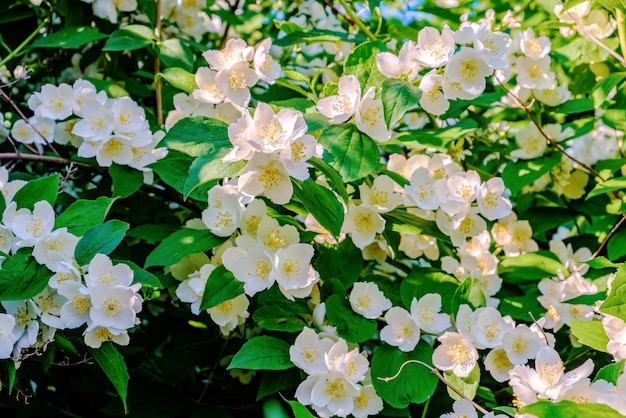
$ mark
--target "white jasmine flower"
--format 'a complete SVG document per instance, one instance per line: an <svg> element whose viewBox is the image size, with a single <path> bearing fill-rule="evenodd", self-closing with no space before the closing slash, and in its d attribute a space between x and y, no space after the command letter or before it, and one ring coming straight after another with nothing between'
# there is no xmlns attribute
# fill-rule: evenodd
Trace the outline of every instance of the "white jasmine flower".
<svg viewBox="0 0 626 418"><path fill-rule="evenodd" d="M197 315L200 313L200 306L203 298L204 292L208 278L215 269L215 265L207 263L202 266L199 270L189 274L188 279L179 284L175 291L176 295L182 302L190 303L191 312Z"/></svg>
<svg viewBox="0 0 626 418"><path fill-rule="evenodd" d="M493 71L491 67L486 63L479 52L472 48L464 47L452 57L445 67L444 74L451 82L458 82L463 90L471 94L476 95L480 94L484 91L486 84L485 78L491 75Z"/></svg>
<svg viewBox="0 0 626 418"><path fill-rule="evenodd" d="M443 76L433 71L431 71L425 75L420 81L419 87L422 91L422 95L419 101L420 106L427 112L439 116L445 113L449 109L450 105L442 90Z"/></svg>
<svg viewBox="0 0 626 418"><path fill-rule="evenodd" d="M0 313L0 359L6 359L10 357L12 352L15 344L17 340L13 332L16 322L15 317L9 314L4 313Z"/></svg>
<svg viewBox="0 0 626 418"><path fill-rule="evenodd" d="M349 296L350 305L354 311L368 319L375 319L381 316L383 312L391 308L391 303L379 289L375 283L365 282L358 282L354 284Z"/></svg>
<svg viewBox="0 0 626 418"><path fill-rule="evenodd" d="M342 228L342 232L350 234L354 243L358 248L363 249L374 241L377 233L382 233L385 225L385 220L371 206L361 205L359 206L350 206L344 220Z"/></svg>
<svg viewBox="0 0 626 418"><path fill-rule="evenodd" d="M266 38L258 44L256 46L253 61L255 70L259 78L273 85L276 79L280 77L282 72L280 64L274 60L270 53L272 42L270 38Z"/></svg>
<svg viewBox="0 0 626 418"><path fill-rule="evenodd" d="M402 308L398 307L392 307L385 315L386 326L381 330L380 335L381 340L393 346L397 346L401 351L408 352L413 350L419 342L421 334L419 326L415 319L409 312Z"/></svg>
<svg viewBox="0 0 626 418"><path fill-rule="evenodd" d="M210 50L203 53L203 56L212 69L216 71L230 68L241 62L247 63L253 59L254 48L248 46L244 40L231 38L227 41L223 50Z"/></svg>
<svg viewBox="0 0 626 418"><path fill-rule="evenodd" d="M96 254L90 262L88 268L88 274L85 275L85 282L88 288L91 288L100 285L108 285L113 286L118 285L126 287L131 285L133 278L133 272L128 265L121 263L113 265L109 257L103 254Z"/></svg>
<svg viewBox="0 0 626 418"><path fill-rule="evenodd" d="M420 66L415 59L417 48L413 42L407 41L402 46L397 56L388 52L381 52L377 54L376 59L377 66L380 72L387 77L392 78L405 78L410 82L414 81L419 75Z"/></svg>
<svg viewBox="0 0 626 418"><path fill-rule="evenodd" d="M227 99L234 104L244 107L248 105L251 97L249 88L258 82L258 76L255 71L250 68L248 62L239 62L230 67L220 70L215 76L215 82L219 89Z"/></svg>
<svg viewBox="0 0 626 418"><path fill-rule="evenodd" d="M338 95L320 99L316 107L319 112L331 119L328 121L332 124L337 124L345 122L353 116L358 108L361 96L361 86L355 75L347 75L340 78L338 86Z"/></svg>
<svg viewBox="0 0 626 418"><path fill-rule="evenodd" d="M435 350L433 354L433 364L438 368L442 370L451 370L456 376L463 377L467 377L475 367L478 359L478 353L476 348L464 335L454 332L446 332L437 339L442 343Z"/></svg>
<svg viewBox="0 0 626 418"><path fill-rule="evenodd" d="M112 341L119 345L125 346L129 344L130 338L128 335L127 330L103 327L96 324L90 324L83 333L85 344L90 347L95 349L100 348L103 342Z"/></svg>
<svg viewBox="0 0 626 418"><path fill-rule="evenodd" d="M244 172L240 177L238 183L239 191L243 194L250 197L255 197L259 195L263 195L269 198L273 203L281 205L289 202L293 193L293 187L288 173L280 161L274 156L270 154L260 153L255 153L248 163Z"/></svg>
<svg viewBox="0 0 626 418"><path fill-rule="evenodd" d="M505 186L503 180L499 177L494 177L481 184L477 192L477 202L482 216L491 221L503 218L511 213L512 207L510 200L502 196L505 191Z"/></svg>
<svg viewBox="0 0 626 418"><path fill-rule="evenodd" d="M461 417L466 418L478 418L477 412L469 400L461 398L457 400L453 403L453 412L441 415L441 418L457 418Z"/></svg>
<svg viewBox="0 0 626 418"><path fill-rule="evenodd" d="M58 85L46 84L43 86L38 94L38 98L40 103L35 114L38 116L56 120L62 120L68 117L72 114L73 102L72 98L73 94L72 87L65 83L62 83Z"/></svg>
<svg viewBox="0 0 626 418"><path fill-rule="evenodd" d="M533 28L529 28L522 32L520 43L520 49L528 58L537 59L543 58L549 54L551 48L551 44L549 38L545 36L536 37Z"/></svg>
<svg viewBox="0 0 626 418"><path fill-rule="evenodd" d="M290 359L295 365L310 375L320 374L328 371L325 360L326 355L335 342L329 338L320 337L312 328L304 327L300 334L296 338L293 345L289 348Z"/></svg>
<svg viewBox="0 0 626 418"><path fill-rule="evenodd" d="M369 136L373 139L380 142L385 142L389 140L391 136L391 132L387 127L385 121L382 100L375 98L375 87L370 87L361 100L356 111L355 122L358 129Z"/></svg>
<svg viewBox="0 0 626 418"><path fill-rule="evenodd" d="M91 301L92 305L89 315L94 324L107 328L126 329L133 327L136 323L136 314L134 307L136 299L135 290L129 287L123 286L98 285L90 288Z"/></svg>
<svg viewBox="0 0 626 418"><path fill-rule="evenodd" d="M454 40L452 31L446 26L440 34L436 28L430 27L426 27L418 32L416 58L419 63L430 68L436 68L445 65L452 58L456 46Z"/></svg>
<svg viewBox="0 0 626 418"><path fill-rule="evenodd" d="M360 197L363 204L375 208L378 212L383 213L388 212L394 209L402 203L402 195L393 191L396 183L387 175L380 175L375 178L371 187L364 185L359 185Z"/></svg>
<svg viewBox="0 0 626 418"><path fill-rule="evenodd" d="M490 372L491 375L496 381L501 383L509 380L509 371L515 366L509 359L505 350L501 348L495 348L488 353L484 361L485 369Z"/></svg>
<svg viewBox="0 0 626 418"><path fill-rule="evenodd" d="M440 313L442 304L441 295L434 293L428 293L421 297L419 301L414 298L411 304L411 315L418 325L421 330L434 334L440 334L451 326L450 317L444 313Z"/></svg>
<svg viewBox="0 0 626 418"><path fill-rule="evenodd" d="M343 373L351 382L356 383L366 379L366 375L369 369L369 363L366 357L359 353L358 347L351 350L350 351L345 340L339 339L329 350L325 355L325 361L328 371L337 371Z"/></svg>
<svg viewBox="0 0 626 418"><path fill-rule="evenodd" d="M106 140L111 134L113 130L115 122L115 116L109 107L95 100L91 99L83 102L80 108L82 119L73 126L72 133L90 141L99 142Z"/></svg>
<svg viewBox="0 0 626 418"><path fill-rule="evenodd" d="M533 59L523 56L519 56L515 62L515 67L517 71L517 82L522 87L533 89L544 89L549 88L555 84L555 74L550 71L550 57L546 56L537 59Z"/></svg>
<svg viewBox="0 0 626 418"><path fill-rule="evenodd" d="M299 385L296 391L296 397L301 404L306 405L311 405L316 412L321 416L334 416L345 417L349 415L354 408L354 399L360 394L360 390L359 386L348 379L343 373L335 371L330 371L325 373L308 376L306 380Z"/></svg>
<svg viewBox="0 0 626 418"><path fill-rule="evenodd" d="M537 335L532 332L528 326L524 325L518 325L514 330L505 334L502 338L502 347L505 351L510 362L516 365L526 364L529 359L534 359L536 356L542 342Z"/></svg>
<svg viewBox="0 0 626 418"><path fill-rule="evenodd" d="M195 79L198 89L195 89L192 93L194 99L205 103L216 104L221 103L225 100L225 96L221 91L215 79L217 72L207 67L201 67L196 72Z"/></svg>
<svg viewBox="0 0 626 418"><path fill-rule="evenodd" d="M60 319L63 324L63 328L67 328L71 329L79 327L90 320L91 300L90 294L88 289L78 281L68 280L58 284L58 293L68 300L61 306L60 313Z"/></svg>
<svg viewBox="0 0 626 418"><path fill-rule="evenodd" d="M17 205L14 201L5 209L3 216L3 222L13 233L18 241L14 244L17 248L34 246L37 242L46 237L51 233L54 226L55 214L51 205L46 201L40 201L35 203L32 213L29 209L24 208L16 210Z"/></svg>
<svg viewBox="0 0 626 418"><path fill-rule="evenodd" d="M220 326L220 330L223 335L227 335L239 325L244 323L249 314L247 310L249 305L249 301L244 293L232 299L222 302L216 306L207 310L211 318L216 324Z"/></svg>

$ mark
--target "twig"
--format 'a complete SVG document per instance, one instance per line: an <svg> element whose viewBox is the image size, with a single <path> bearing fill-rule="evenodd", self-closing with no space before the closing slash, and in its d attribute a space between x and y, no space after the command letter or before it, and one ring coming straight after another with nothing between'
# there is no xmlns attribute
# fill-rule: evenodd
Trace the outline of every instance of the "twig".
<svg viewBox="0 0 626 418"><path fill-rule="evenodd" d="M230 22L226 22L226 24L224 28L224 32L218 44L216 49L220 50L225 46L230 28ZM230 4L230 0L227 2L230 6L230 12L234 15L236 11L239 7L239 0L235 0L233 4Z"/></svg>
<svg viewBox="0 0 626 418"><path fill-rule="evenodd" d="M603 240L600 245L596 250L591 256L590 259L594 259L603 251L607 244L610 239L619 231L626 220L626 214L622 214L620 218L614 225Z"/></svg>
<svg viewBox="0 0 626 418"><path fill-rule="evenodd" d="M350 17L345 15L339 11L333 3L327 0L325 0L324 3L327 6L337 15L343 17L350 26L355 25L355 23Z"/></svg>
<svg viewBox="0 0 626 418"><path fill-rule="evenodd" d="M155 56L154 66L155 78L154 84L155 88L156 110L157 123L160 128L163 124L162 97L161 81L158 75L160 72L160 58L158 53L156 53ZM155 27L154 32L156 37L160 43L161 37L161 8L161 0L156 0L156 6Z"/></svg>
<svg viewBox="0 0 626 418"><path fill-rule="evenodd" d="M596 170L567 153L565 149L548 135L545 132L536 120L530 111L529 107L524 104L522 100L508 89L494 73L494 77L501 88L509 95L515 99L525 112L531 122L538 130L541 135L545 138L549 145L553 146L555 148L566 157L577 164L586 171L598 178L603 182L604 180Z"/></svg>
<svg viewBox="0 0 626 418"><path fill-rule="evenodd" d="M549 345L549 341L547 336L545 332L534 317L534 315L529 311L528 313L531 318L533 322L537 327L537 328L542 335L543 335L546 345Z"/></svg>
<svg viewBox="0 0 626 418"><path fill-rule="evenodd" d="M444 377L438 370L423 362L418 360L408 360L403 363L398 371L394 376L388 377L378 377L378 379L383 381L388 382L398 377L402 371L405 366L411 363L416 363L421 365L429 369L432 374L433 374L442 382L455 393L462 398L468 400L474 407L476 409L485 415L489 413L488 411L466 396L444 378Z"/></svg>
<svg viewBox="0 0 626 418"><path fill-rule="evenodd" d="M0 66L1 66L8 62L19 54L21 50L29 44L32 40L47 23L49 19L47 16L41 23L20 45L11 51L12 52L0 61Z"/></svg>
<svg viewBox="0 0 626 418"><path fill-rule="evenodd" d="M347 0L339 0L339 2L343 7L347 15L351 18L354 23L370 40L375 41L377 38L354 12L347 3Z"/></svg>

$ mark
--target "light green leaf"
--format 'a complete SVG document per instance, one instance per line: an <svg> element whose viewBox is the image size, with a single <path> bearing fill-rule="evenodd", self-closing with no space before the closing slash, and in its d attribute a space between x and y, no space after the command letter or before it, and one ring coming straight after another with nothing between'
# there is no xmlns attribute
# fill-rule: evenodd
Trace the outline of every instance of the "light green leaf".
<svg viewBox="0 0 626 418"><path fill-rule="evenodd" d="M150 45L157 40L152 29L143 25L132 24L119 29L112 33L103 48L103 51L123 51L140 49Z"/></svg>
<svg viewBox="0 0 626 418"><path fill-rule="evenodd" d="M600 306L600 311L606 314L612 315L626 321L626 266L622 264L618 269L611 285L611 290L607 298Z"/></svg>
<svg viewBox="0 0 626 418"><path fill-rule="evenodd" d="M246 165L246 161L228 162L224 162L223 157L230 151L230 147L212 150L208 155L198 157L191 165L189 169L189 174L184 183L184 194L186 199L196 188L215 180L222 180L225 178L237 178L242 172Z"/></svg>
<svg viewBox="0 0 626 418"><path fill-rule="evenodd" d="M81 266L87 264L97 254L101 254L108 255L116 248L123 239L129 227L128 223L117 220L110 220L102 225L98 225L90 228L78 242L75 251L75 258L77 263Z"/></svg>
<svg viewBox="0 0 626 418"><path fill-rule="evenodd" d="M595 85L592 90L593 102L595 108L600 109L607 100L607 98L613 89L617 88L626 81L626 72L615 72L610 74Z"/></svg>
<svg viewBox="0 0 626 418"><path fill-rule="evenodd" d="M187 71L193 71L193 65L195 57L193 51L178 38L170 38L159 44L158 53L161 60L166 66L171 68L175 67L179 67Z"/></svg>
<svg viewBox="0 0 626 418"><path fill-rule="evenodd" d="M208 230L198 230L186 228L182 228L171 235L164 240L148 255L144 268L155 266L170 266L176 263L186 256L192 254L207 251L221 244L225 239L214 235Z"/></svg>
<svg viewBox="0 0 626 418"><path fill-rule="evenodd" d="M625 362L624 358L618 362L607 365L601 368L596 375L593 382L600 380L604 380L617 386L617 381L624 371Z"/></svg>
<svg viewBox="0 0 626 418"><path fill-rule="evenodd" d="M156 76L164 78L167 81L173 86L187 93L191 93L198 88L195 79L195 75L189 72L182 68L176 67L172 67L164 70Z"/></svg>
<svg viewBox="0 0 626 418"><path fill-rule="evenodd" d="M131 195L141 188L143 184L143 174L142 172L127 166L117 165L119 164L114 164L109 167L109 173L113 181L113 197L125 198Z"/></svg>
<svg viewBox="0 0 626 418"><path fill-rule="evenodd" d="M609 339L605 331L601 321L596 320L590 321L570 320L570 326L572 334L578 338L579 342L602 352L607 352L607 346Z"/></svg>
<svg viewBox="0 0 626 418"><path fill-rule="evenodd" d="M339 237L344 220L344 207L337 199L334 193L325 187L319 185L310 178L302 182L295 180L291 181L294 183L294 195L320 224L323 227L331 233L335 238Z"/></svg>
<svg viewBox="0 0 626 418"><path fill-rule="evenodd" d="M424 234L435 238L444 242L450 243L450 238L439 230L434 221L426 220L406 211L407 210L397 208L389 212L382 214L383 218L392 224L392 229L397 232L401 232L416 235Z"/></svg>
<svg viewBox="0 0 626 418"><path fill-rule="evenodd" d="M464 378L459 377L451 371L445 371L444 374L445 379L454 387L460 391L464 396L471 400L475 398L480 382L480 369L477 364L468 376ZM458 394L447 387L448 394L453 400L457 400L461 398Z"/></svg>
<svg viewBox="0 0 626 418"><path fill-rule="evenodd" d="M372 383L378 395L390 405L396 408L405 408L411 403L419 404L425 402L434 394L438 381L437 377L432 373L429 368L421 364L412 363L406 364L401 373L393 379L388 381L380 380L395 376L406 361L411 360L417 360L431 367L433 350L431 346L422 340L412 352L404 353L397 348L382 344L374 353L371 364Z"/></svg>
<svg viewBox="0 0 626 418"><path fill-rule="evenodd" d="M622 190L626 189L626 177L616 177L597 184L587 195L585 200L591 199L593 197L603 194L612 192L618 190Z"/></svg>
<svg viewBox="0 0 626 418"><path fill-rule="evenodd" d="M194 158L180 152L170 150L165 158L161 159L154 163L150 164L150 168L154 170L164 182L173 188L182 195L184 195L184 189L185 181L188 175L189 169L194 159Z"/></svg>
<svg viewBox="0 0 626 418"><path fill-rule="evenodd" d="M2 262L0 278L0 301L19 300L29 299L43 291L53 273L48 270L45 266L39 265L32 255L32 249L28 248L22 248Z"/></svg>
<svg viewBox="0 0 626 418"><path fill-rule="evenodd" d="M295 367L290 358L289 352L290 344L278 338L267 336L259 336L248 340L234 356L227 369L239 368L253 370L286 370Z"/></svg>
<svg viewBox="0 0 626 418"><path fill-rule="evenodd" d="M301 43L334 42L340 41L358 43L363 41L363 36L351 36L344 32L318 29L314 29L309 31L300 31L292 32L281 38L273 41L273 45L280 46L285 46Z"/></svg>
<svg viewBox="0 0 626 418"><path fill-rule="evenodd" d="M17 205L17 209L25 208L32 211L36 203L40 201L47 201L53 207L58 194L60 178L60 174L54 174L54 175L32 180L26 184L15 193L13 200Z"/></svg>
<svg viewBox="0 0 626 418"><path fill-rule="evenodd" d="M307 407L303 405L296 401L292 401L286 400L286 401L291 407L295 418L316 418L316 416L312 414L311 413L307 408Z"/></svg>
<svg viewBox="0 0 626 418"><path fill-rule="evenodd" d="M97 225L101 225L104 221L107 214L114 200L103 196L93 200L78 200L73 203L57 216L55 220L55 229L66 227L70 233L80 236L84 235L88 230Z"/></svg>
<svg viewBox="0 0 626 418"><path fill-rule="evenodd" d="M339 124L324 130L318 139L325 149L324 160L339 172L344 182L349 182L358 180L370 174L378 167L380 159L379 149L372 139L365 135L361 134L353 124Z"/></svg>
<svg viewBox="0 0 626 418"><path fill-rule="evenodd" d="M99 349L89 349L92 356L100 366L114 386L123 404L125 412L128 413L127 402L127 392L129 376L124 359L112 342L104 342Z"/></svg>
<svg viewBox="0 0 626 418"><path fill-rule="evenodd" d="M243 283L235 279L234 275L222 265L220 265L212 271L207 280L203 296L200 307L200 310L204 310L212 308L223 302L230 300L244 293L243 288Z"/></svg>
<svg viewBox="0 0 626 418"><path fill-rule="evenodd" d="M383 104L385 120L387 127L393 127L405 114L411 107L416 107L421 97L421 90L414 86L410 83L405 81L394 79L386 79L382 85L381 99Z"/></svg>
<svg viewBox="0 0 626 418"><path fill-rule="evenodd" d="M594 403L578 403L564 400L557 403L546 401L539 401L523 408L518 411L521 414L531 414L538 417L563 418L581 417L590 418L623 418L623 415L606 405Z"/></svg>
<svg viewBox="0 0 626 418"><path fill-rule="evenodd" d="M506 283L515 283L534 282L547 277L556 277L559 270L567 277L570 273L561 262L545 255L538 253L528 253L513 257L508 257L503 259L498 266L498 273Z"/></svg>
<svg viewBox="0 0 626 418"><path fill-rule="evenodd" d="M361 43L347 56L344 66L344 75L355 75L364 89L368 86L380 86L387 79L378 69L376 61L376 57L379 52L388 50L383 42L377 40Z"/></svg>
<svg viewBox="0 0 626 418"><path fill-rule="evenodd" d="M88 43L100 40L107 37L107 35L101 33L97 28L80 26L82 27L73 27L50 34L44 38L39 38L33 43L33 47L50 48L75 49L80 47Z"/></svg>
<svg viewBox="0 0 626 418"><path fill-rule="evenodd" d="M369 320L354 312L349 303L345 298L337 294L333 294L326 301L326 315L329 323L337 328L337 333L343 338L350 342L357 343L364 342L372 338L376 331L377 327L375 321Z"/></svg>
<svg viewBox="0 0 626 418"><path fill-rule="evenodd" d="M485 296L480 286L479 280L475 278L466 278L457 289L454 295L452 303L453 309L453 313L457 311L460 305L467 304L471 306L475 309L486 306L486 301Z"/></svg>

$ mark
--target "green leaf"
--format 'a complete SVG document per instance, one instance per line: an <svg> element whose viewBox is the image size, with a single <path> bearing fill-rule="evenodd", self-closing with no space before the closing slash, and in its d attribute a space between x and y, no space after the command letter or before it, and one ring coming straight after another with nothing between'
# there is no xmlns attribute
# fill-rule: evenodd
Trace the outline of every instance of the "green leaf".
<svg viewBox="0 0 626 418"><path fill-rule="evenodd" d="M346 204L350 201L349 200L348 194L344 184L338 172L332 167L327 164L322 160L318 158L312 158L307 161L310 163L325 176L329 182L329 184L340 196Z"/></svg>
<svg viewBox="0 0 626 418"><path fill-rule="evenodd" d="M625 321L626 321L626 266L622 264L618 269L611 285L611 290L608 297L600 306L599 310L603 313L615 316Z"/></svg>
<svg viewBox="0 0 626 418"><path fill-rule="evenodd" d="M594 403L577 403L570 401L564 400L557 403L546 401L538 401L519 410L518 413L523 414L531 414L538 417L563 418L579 417L592 418L623 418L623 415L606 405Z"/></svg>
<svg viewBox="0 0 626 418"><path fill-rule="evenodd" d="M469 375L464 378L459 377L451 371L445 371L444 376L451 385L460 391L463 395L469 399L473 399L476 395L480 382L480 369L477 364ZM458 394L447 387L448 394L453 400L457 400L461 398Z"/></svg>
<svg viewBox="0 0 626 418"><path fill-rule="evenodd" d="M186 70L182 68L176 67L171 67L164 70L156 76L164 78L167 81L173 86L187 93L191 93L198 88L195 79L195 75Z"/></svg>
<svg viewBox="0 0 626 418"><path fill-rule="evenodd" d="M112 342L104 342L99 349L89 349L92 356L100 366L111 382L119 395L124 407L125 413L128 413L127 403L126 401L129 376L124 359Z"/></svg>
<svg viewBox="0 0 626 418"><path fill-rule="evenodd" d="M9 256L2 262L0 278L0 300L4 301L13 300L21 300L28 299L40 293L47 286L49 278L53 275L45 266L40 265L32 256L32 249L23 248L14 253L12 257Z"/></svg>
<svg viewBox="0 0 626 418"><path fill-rule="evenodd" d="M171 128L159 144L159 146L165 146L170 150L174 150L196 158L203 156L212 155L223 148L232 148L228 133L228 127L225 123L213 118L199 116L197 117L191 117L182 119Z"/></svg>
<svg viewBox="0 0 626 418"><path fill-rule="evenodd" d="M608 258L612 260L616 260L621 258L626 255L626 229L622 229L613 236L608 242L607 246L607 250Z"/></svg>
<svg viewBox="0 0 626 418"><path fill-rule="evenodd" d="M310 314L310 309L299 303L289 301L281 294L271 299L271 303L263 302L263 305L256 310L253 315L254 322L261 328L273 331L290 332L300 332L307 324L303 317Z"/></svg>
<svg viewBox="0 0 626 418"><path fill-rule="evenodd" d="M503 316L510 315L513 319L530 322L533 320L529 313L529 312L536 318L540 317L547 311L541 305L537 299L540 295L539 291L536 289L521 296L511 296L502 298L498 309Z"/></svg>
<svg viewBox="0 0 626 418"><path fill-rule="evenodd" d="M54 344L61 350L74 355L79 356L80 354L73 344L59 333L60 334L55 334L54 339Z"/></svg>
<svg viewBox="0 0 626 418"><path fill-rule="evenodd" d="M571 333L578 338L579 342L601 352L607 352L607 346L609 339L600 320L589 321L571 320L570 323Z"/></svg>
<svg viewBox="0 0 626 418"><path fill-rule="evenodd" d="M323 227L331 233L335 238L339 237L344 220L344 208L332 191L316 183L312 179L308 179L302 182L293 180L294 186L294 195L320 224Z"/></svg>
<svg viewBox="0 0 626 418"><path fill-rule="evenodd" d="M398 208L381 215L392 225L392 229L397 232L401 232L414 235L424 234L435 238L441 241L449 243L451 242L449 236L442 233L436 225L435 221L426 220L408 212L404 209L398 209Z"/></svg>
<svg viewBox="0 0 626 418"><path fill-rule="evenodd" d="M104 221L107 214L114 200L103 196L93 200L78 200L73 203L57 216L55 220L55 229L66 227L70 233L79 236L84 235L88 230L97 225L101 225Z"/></svg>
<svg viewBox="0 0 626 418"><path fill-rule="evenodd" d="M133 24L117 30L111 34L102 50L105 51L123 51L140 49L148 46L157 40L152 29L146 26L142 25Z"/></svg>
<svg viewBox="0 0 626 418"><path fill-rule="evenodd" d="M498 274L502 277L505 282L517 284L527 282L534 282L544 278L557 276L559 269L567 277L570 273L561 262L539 253L528 253L517 256L504 258L498 265Z"/></svg>
<svg viewBox="0 0 626 418"><path fill-rule="evenodd" d="M313 260L313 264L315 268L319 273L322 280L339 279L347 289L359 278L363 268L363 260L361 252L350 240L345 240L334 246L320 246L316 247L316 256ZM344 268L347 264L351 268Z"/></svg>
<svg viewBox="0 0 626 418"><path fill-rule="evenodd" d="M267 336L259 336L248 340L234 356L227 369L238 368L252 370L286 370L295 367L290 358L289 352L290 344L278 338Z"/></svg>
<svg viewBox="0 0 626 418"><path fill-rule="evenodd" d="M333 294L326 300L326 315L329 323L337 328L337 333L343 338L350 342L357 343L365 342L373 337L377 329L376 322L372 320L368 320L362 316L353 311L348 301L343 297L337 294Z"/></svg>
<svg viewBox="0 0 626 418"><path fill-rule="evenodd" d="M486 301L485 296L480 286L479 280L475 278L466 278L457 289L454 295L452 303L453 309L453 313L457 311L460 305L467 304L473 307L474 309L486 306Z"/></svg>
<svg viewBox="0 0 626 418"><path fill-rule="evenodd" d="M107 96L111 98L117 98L122 97L129 96L129 92L114 82L107 80L103 80L95 78L87 77L85 78L94 85L99 92L101 90L106 92Z"/></svg>
<svg viewBox="0 0 626 418"><path fill-rule="evenodd" d="M222 265L220 265L212 271L207 280L203 296L200 307L200 310L204 310L212 308L223 302L228 301L244 293L243 288L243 283L235 279L234 275Z"/></svg>
<svg viewBox="0 0 626 418"><path fill-rule="evenodd" d="M411 403L419 404L425 402L434 394L438 381L437 377L431 373L430 369L422 364L410 363L406 364L399 375L395 378L386 382L380 379L390 378L397 374L404 363L410 360L416 360L432 367L432 359L433 349L426 341L421 341L412 352L404 353L397 348L384 345L378 347L374 353L371 364L372 383L378 395L390 405L396 408L405 408Z"/></svg>
<svg viewBox="0 0 626 418"><path fill-rule="evenodd" d="M268 370L263 372L256 397L257 402L267 396L286 389L290 389L299 385L302 381L299 369L295 368L292 368L287 370L273 371Z"/></svg>
<svg viewBox="0 0 626 418"><path fill-rule="evenodd" d="M478 124L474 119L464 119L455 125L443 128L433 129L421 129L413 131L408 131L399 135L397 140L401 141L409 148L416 148L421 149L425 146L435 147L444 150L451 143L476 131Z"/></svg>
<svg viewBox="0 0 626 418"><path fill-rule="evenodd" d="M383 104L386 126L392 127L402 118L409 109L416 106L421 96L421 90L414 86L409 82L395 79L386 79L382 85L381 99Z"/></svg>
<svg viewBox="0 0 626 418"><path fill-rule="evenodd" d="M178 38L170 38L159 44L158 51L159 59L168 67L179 67L189 72L193 71L193 65L195 57L193 51Z"/></svg>
<svg viewBox="0 0 626 418"><path fill-rule="evenodd" d="M78 242L75 251L75 258L77 263L82 266L88 264L91 259L97 254L101 254L108 255L116 248L123 239L129 227L128 223L115 220L110 220L102 225L98 225L90 228Z"/></svg>
<svg viewBox="0 0 626 418"><path fill-rule="evenodd" d="M40 201L47 201L53 207L57 197L59 188L60 174L55 174L53 175L33 180L30 181L17 191L12 200L17 203L17 209L25 208L32 211L36 203Z"/></svg>
<svg viewBox="0 0 626 418"><path fill-rule="evenodd" d="M566 115L584 113L592 110L595 108L594 103L592 99L587 97L570 100L558 106L553 109L555 113L566 114Z"/></svg>
<svg viewBox="0 0 626 418"><path fill-rule="evenodd" d="M33 43L33 47L50 48L76 49L88 43L100 40L107 37L107 35L101 33L97 28L91 27L72 27L48 35L44 38L39 38Z"/></svg>
<svg viewBox="0 0 626 418"><path fill-rule="evenodd" d="M143 173L130 167L114 164L109 167L109 174L111 175L113 182L113 197L125 198L131 195L138 190L143 184Z"/></svg>
<svg viewBox="0 0 626 418"><path fill-rule="evenodd" d="M617 384L617 381L624 371L625 362L624 358L618 362L607 365L601 368L596 375L593 382L600 380L604 380L615 385Z"/></svg>
<svg viewBox="0 0 626 418"><path fill-rule="evenodd" d="M605 257L600 256L595 258L594 258L585 262L587 264L592 268L596 269L607 268L616 268L620 266L622 264L618 263L615 263L609 260Z"/></svg>
<svg viewBox="0 0 626 418"><path fill-rule="evenodd" d="M626 177L616 177L597 184L587 195L585 200L591 199L593 197L603 194L612 192L618 190L622 190L626 189Z"/></svg>
<svg viewBox="0 0 626 418"><path fill-rule="evenodd" d="M543 175L547 173L561 161L562 155L557 152L553 152L542 157L527 161L508 162L502 173L502 178L506 186L511 192L511 194L515 196L521 191L523 187L531 184Z"/></svg>
<svg viewBox="0 0 626 418"><path fill-rule="evenodd" d="M610 74L595 85L592 90L593 102L594 107L598 109L607 101L607 98L612 90L615 88L617 88L626 81L626 72L615 72Z"/></svg>
<svg viewBox="0 0 626 418"><path fill-rule="evenodd" d="M355 75L364 89L367 86L379 86L387 79L378 69L376 61L376 57L379 52L388 50L382 41L377 40L362 43L355 48L347 57L344 66L344 75Z"/></svg>
<svg viewBox="0 0 626 418"><path fill-rule="evenodd" d="M184 189L185 181L188 175L189 169L194 159L194 158L182 153L170 150L165 158L161 159L156 162L149 165L159 176L164 182L173 188L182 195L184 195Z"/></svg>
<svg viewBox="0 0 626 418"><path fill-rule="evenodd" d="M370 174L378 167L380 159L379 149L373 140L369 137L360 133L354 124L339 124L324 130L318 139L325 149L324 160L339 172L344 182L349 182L358 180Z"/></svg>
<svg viewBox="0 0 626 418"><path fill-rule="evenodd" d="M8 393L12 393L16 380L16 362L12 361L6 361L2 362L4 368L6 372L7 380L6 385L8 389Z"/></svg>
<svg viewBox="0 0 626 418"><path fill-rule="evenodd" d="M312 414L311 413L307 408L307 407L303 405L296 401L285 400L291 407L295 418L316 418L316 416Z"/></svg>
<svg viewBox="0 0 626 418"><path fill-rule="evenodd" d="M225 178L234 178L239 177L246 165L246 161L228 162L224 162L223 157L230 151L230 147L212 150L208 155L198 157L191 165L189 169L189 174L185 181L183 190L186 199L196 188L215 180L222 180Z"/></svg>
<svg viewBox="0 0 626 418"><path fill-rule="evenodd" d="M279 39L273 40L273 45L280 46L287 46L300 43L334 42L340 41L358 43L363 41L363 36L350 36L345 32L318 29L314 29L309 31L299 31L293 32Z"/></svg>
<svg viewBox="0 0 626 418"><path fill-rule="evenodd" d="M198 230L186 228L182 228L171 235L164 240L148 255L144 268L155 266L170 266L176 263L186 256L192 254L207 251L214 248L224 242L226 238L217 237L207 230Z"/></svg>
<svg viewBox="0 0 626 418"><path fill-rule="evenodd" d="M441 295L442 301L442 312L450 314L457 314L453 306L453 299L459 286L457 279L441 271L431 268L418 267L413 269L409 275L401 282L400 289L403 304L406 309L410 309L413 298L415 298L419 301L424 295L435 292Z"/></svg>

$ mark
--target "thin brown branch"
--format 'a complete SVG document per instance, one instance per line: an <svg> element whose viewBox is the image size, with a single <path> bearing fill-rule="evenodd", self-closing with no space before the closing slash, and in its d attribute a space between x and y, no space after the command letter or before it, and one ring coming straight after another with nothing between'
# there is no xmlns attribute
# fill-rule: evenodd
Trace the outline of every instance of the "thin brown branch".
<svg viewBox="0 0 626 418"><path fill-rule="evenodd" d="M354 26L356 24L355 23L350 17L345 15L335 7L333 3L327 0L325 0L324 3L327 6L338 16L342 17L350 26Z"/></svg>
<svg viewBox="0 0 626 418"><path fill-rule="evenodd" d="M573 156L569 155L563 147L549 136L538 123L530 111L529 107L525 105L519 97L513 93L500 81L498 77L494 73L494 77L500 86L507 94L515 99L526 114L529 119L548 143L566 157L589 173L603 182L604 180L596 170L579 160Z"/></svg>
<svg viewBox="0 0 626 418"><path fill-rule="evenodd" d="M603 251L607 244L610 239L621 229L623 225L626 220L626 214L622 214L618 221L614 225L603 240L600 245L596 250L591 256L590 259L594 259Z"/></svg>

